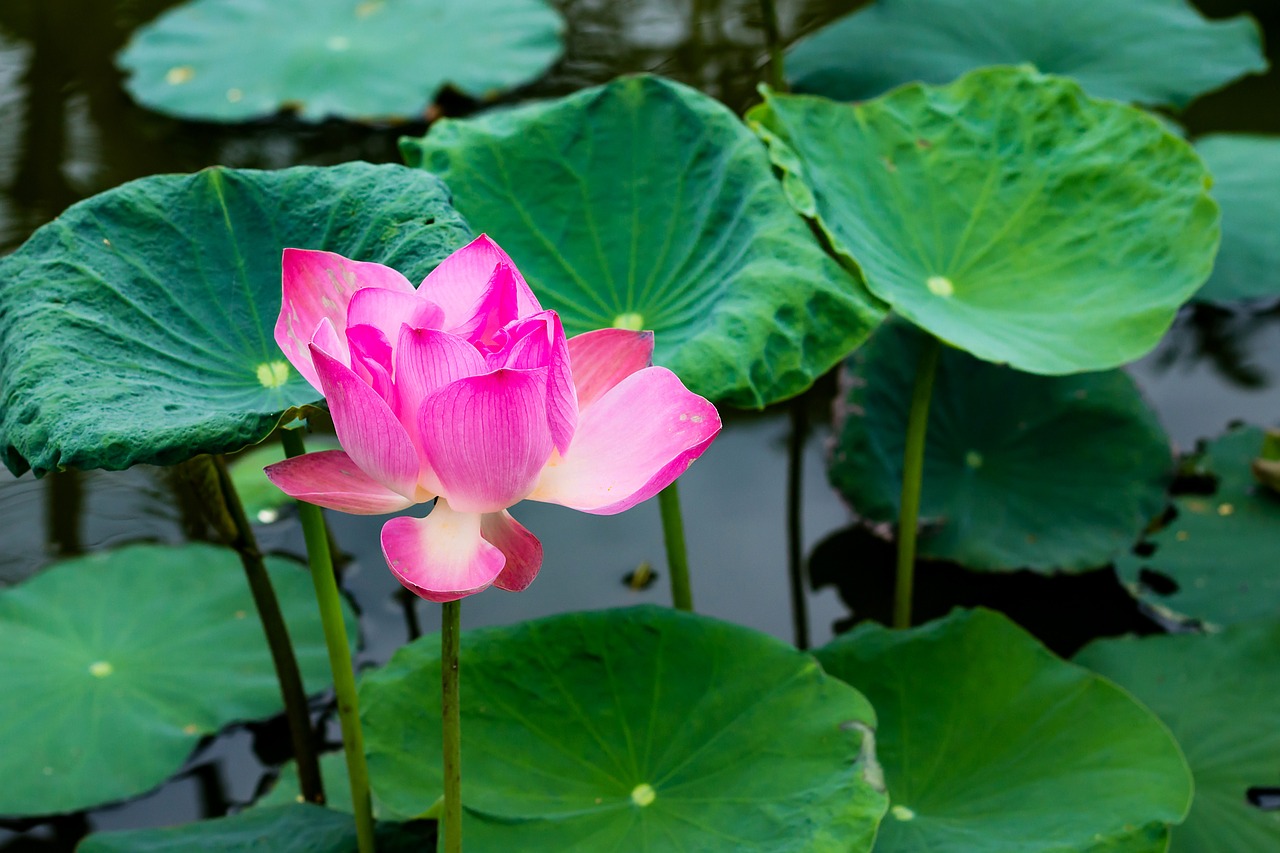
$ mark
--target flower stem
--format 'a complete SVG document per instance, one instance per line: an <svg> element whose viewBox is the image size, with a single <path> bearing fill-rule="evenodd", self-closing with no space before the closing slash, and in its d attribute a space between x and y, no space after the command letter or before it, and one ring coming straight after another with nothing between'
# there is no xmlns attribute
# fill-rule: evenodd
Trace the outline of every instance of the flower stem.
<svg viewBox="0 0 1280 853"><path fill-rule="evenodd" d="M335 577L328 533L322 511L318 506L298 501L297 506L304 533L311 573L321 617L333 679L356 823L358 850L362 853L373 853L375 846L371 799L353 667L340 599ZM287 457L298 456L305 452L301 430L285 428L280 433Z"/></svg>
<svg viewBox="0 0 1280 853"><path fill-rule="evenodd" d="M690 581L687 552L677 486L679 481L674 481L658 494L669 571L673 604L676 609L687 611L694 611Z"/></svg>
<svg viewBox="0 0 1280 853"><path fill-rule="evenodd" d="M806 650L810 644L806 594L806 582L803 552L801 501L803 464L803 452L808 432L808 413L806 395L799 395L790 402L791 433L789 438L786 507L788 570L790 585L795 644L799 650Z"/></svg>
<svg viewBox="0 0 1280 853"><path fill-rule="evenodd" d="M461 725L459 675L460 617L461 600L442 604L442 724L443 746L444 802L443 821L444 853L462 853L461 752Z"/></svg>
<svg viewBox="0 0 1280 853"><path fill-rule="evenodd" d="M777 12L774 0L760 0L760 5L767 49L769 54L769 67L768 82L773 91L784 92L788 89L785 80L784 57L779 29Z"/></svg>
<svg viewBox="0 0 1280 853"><path fill-rule="evenodd" d="M322 804L326 801L312 734L310 717L304 688L286 623L251 526L222 456L214 455L209 458L221 503L231 523L222 533L239 556L267 639L285 707L285 712L298 771L301 795L306 802Z"/></svg>
<svg viewBox="0 0 1280 853"><path fill-rule="evenodd" d="M926 333L927 340L919 357L907 427L897 541L897 570L894 605L894 628L906 628L911 626L912 601L917 533L929 407L941 346L937 338Z"/></svg>

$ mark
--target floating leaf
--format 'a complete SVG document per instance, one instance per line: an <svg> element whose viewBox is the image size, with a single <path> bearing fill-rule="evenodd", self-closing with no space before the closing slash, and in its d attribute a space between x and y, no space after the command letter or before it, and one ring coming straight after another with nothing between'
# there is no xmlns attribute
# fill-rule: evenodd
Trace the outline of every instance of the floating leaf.
<svg viewBox="0 0 1280 853"><path fill-rule="evenodd" d="M983 362L949 346L941 353L930 406L921 505L924 530L918 545L920 555L983 570L1085 570L1100 567L1131 545L1164 507L1173 461L1169 440L1130 378L1122 370L1057 377L1038 376ZM851 358L841 424L829 471L831 481L865 520L890 523L898 517L906 428L916 368L926 336L903 322L883 325L870 342Z"/></svg>
<svg viewBox="0 0 1280 853"><path fill-rule="evenodd" d="M815 652L826 670L856 686L871 699L880 717L877 746L892 803L876 842L876 851L1050 851L1153 850L1165 824L1181 822L1192 799L1191 777L1175 741L1156 718L1110 682L1058 658L999 613L958 610L945 619L902 632L866 623Z"/></svg>
<svg viewBox="0 0 1280 853"><path fill-rule="evenodd" d="M77 853L187 853L196 849L207 853L320 853L351 853L357 849L356 825L350 815L309 804L297 804L250 810L231 816L172 827L92 834L77 847ZM375 828L379 853L419 853L430 848L429 836L410 827L393 824L380 824Z"/></svg>
<svg viewBox="0 0 1280 853"><path fill-rule="evenodd" d="M858 262L871 291L917 325L980 358L1035 373L1058 374L1112 368L1143 355L1158 342L1180 306L1209 275L1218 238L1217 207L1207 193L1209 178L1194 151L1141 110L1087 98L1077 84L1024 69L993 68L974 71L948 87L907 86L873 102L851 106L820 98L771 94L747 116L767 141L796 209L816 220L837 251Z"/></svg>
<svg viewBox="0 0 1280 853"><path fill-rule="evenodd" d="M58 563L23 584L0 592L0 722L0 773L7 781L0 789L0 815L34 815L73 811L145 793L180 768L199 740L233 722L267 717L281 712L282 703L269 652L237 555L227 549L194 543L180 547L139 545ZM288 625L302 675L310 692L323 688L331 676L309 572L292 562L268 557L267 567Z"/></svg>
<svg viewBox="0 0 1280 853"><path fill-rule="evenodd" d="M1154 105L1180 106L1243 75L1267 70L1258 25L1244 15L1225 21L1208 21L1186 0L1002 0L996 3L967 0L880 0L835 22L794 45L787 53L786 68L796 90L848 101L873 98L899 85L912 82L945 83L980 66L1030 63L1043 72L1073 77L1093 96Z"/></svg>
<svg viewBox="0 0 1280 853"><path fill-rule="evenodd" d="M1083 649L1075 660L1118 682L1151 708L1168 724L1184 750L1195 780L1195 798L1186 823L1174 829L1171 853L1234 853L1280 849L1280 811L1264 811L1248 801L1250 788L1280 788L1280 703L1280 625L1272 619L1229 627L1217 635L1194 634L1101 640Z"/></svg>
<svg viewBox="0 0 1280 853"><path fill-rule="evenodd" d="M475 630L462 635L462 726L466 773L463 804L484 827L485 839L504 850L723 849L773 851L868 851L884 806L874 755L874 711L855 690L825 675L808 655L749 629L662 608L641 608L562 615L509 627ZM384 668L366 675L360 690L371 776L382 803L397 813L420 814L440 796L439 684L441 668L438 636L428 636L398 651Z"/></svg>
<svg viewBox="0 0 1280 853"><path fill-rule="evenodd" d="M1258 483L1251 474L1251 463L1263 446L1263 431L1248 426L1228 433L1206 446L1201 465L1218 480L1212 495L1187 494L1174 498L1177 516L1132 553L1124 555L1115 563L1118 576L1145 601L1163 611L1221 626L1258 617L1280 618L1280 575L1277 571L1277 555L1280 551L1280 496Z"/></svg>
<svg viewBox="0 0 1280 853"><path fill-rule="evenodd" d="M230 452L259 441L319 394L288 365L272 336L280 305L280 257L284 247L323 249L396 267L415 282L469 237L466 226L450 205L447 189L430 175L400 167L354 163L330 168L297 167L274 172L212 168L192 175L161 175L134 181L74 205L0 262L0 445L6 465L17 474L33 467L37 476L63 467L121 469L138 463L173 464L201 453Z"/></svg>
<svg viewBox="0 0 1280 853"><path fill-rule="evenodd" d="M445 84L479 99L540 77L561 54L562 19L545 0L474 0L466 4L440 0L195 0L173 8L137 32L118 58L119 66L131 75L125 85L136 100L154 110L189 119L235 122L291 110L307 121L337 116L368 120L420 117Z"/></svg>
<svg viewBox="0 0 1280 853"><path fill-rule="evenodd" d="M564 98L464 120L438 122L424 139L401 143L407 160L441 175L454 191L458 207L475 227L491 234L511 254L545 306L559 311L569 335L609 325L656 331L655 361L674 370L692 390L709 398L749 407L762 407L801 392L864 339L882 315L859 282L823 252L805 224L790 210L759 142L726 107L688 87L652 76L627 77Z"/></svg>
<svg viewBox="0 0 1280 853"><path fill-rule="evenodd" d="M1264 298L1280 298L1280 236L1275 225L1280 219L1280 137L1225 135L1206 136L1197 141L1196 148L1213 175L1213 196L1222 207L1223 225L1222 245L1211 277L1196 295L1198 300L1222 302Z"/></svg>

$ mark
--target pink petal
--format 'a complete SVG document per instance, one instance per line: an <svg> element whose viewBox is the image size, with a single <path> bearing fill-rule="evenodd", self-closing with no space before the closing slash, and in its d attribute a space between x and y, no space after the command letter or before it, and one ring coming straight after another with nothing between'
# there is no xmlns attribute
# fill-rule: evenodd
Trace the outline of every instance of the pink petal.
<svg viewBox="0 0 1280 853"><path fill-rule="evenodd" d="M414 328L439 328L445 313L435 304L412 291L408 293L378 288L365 288L353 295L346 317L347 326L368 325L380 330L387 341L396 341L402 325L407 324Z"/></svg>
<svg viewBox="0 0 1280 853"><path fill-rule="evenodd" d="M552 502L595 514L615 514L647 499L674 481L709 445L721 428L720 417L710 402L686 390L678 378L666 368L650 367L629 375L582 412L578 430L567 454L552 458L528 499Z"/></svg>
<svg viewBox="0 0 1280 853"><path fill-rule="evenodd" d="M481 534L484 539L502 551L506 559L505 566L494 582L496 587L509 591L522 591L530 585L539 571L543 558L543 551L540 541L506 511L482 515Z"/></svg>
<svg viewBox="0 0 1280 853"><path fill-rule="evenodd" d="M570 370L570 357L560 319L555 311L545 311L527 318L513 322L504 330L506 339L504 349L490 356L488 362L491 368L529 369L541 367L548 367L547 417L555 448L562 452L570 445L578 420L578 402Z"/></svg>
<svg viewBox="0 0 1280 853"><path fill-rule="evenodd" d="M420 501L428 499L420 495L417 484L419 468L418 454L404 428L395 416L387 402L352 370L313 345L311 352L340 442L355 464L371 478L406 497Z"/></svg>
<svg viewBox="0 0 1280 853"><path fill-rule="evenodd" d="M457 326L445 326L451 332L470 341L478 347L489 349L499 348L505 340L505 327L520 318L517 288L518 272L508 263L500 262L494 269L484 292Z"/></svg>
<svg viewBox="0 0 1280 853"><path fill-rule="evenodd" d="M490 369L510 368L515 369L531 369L548 366L553 346L552 320L556 317L555 312L545 311L528 317L515 319L502 329L498 338L500 345L499 349L486 353L486 362Z"/></svg>
<svg viewBox="0 0 1280 853"><path fill-rule="evenodd" d="M343 337L339 336L333 324L329 318L324 318L320 322L311 339L310 343L316 346L342 363L349 366L350 359L349 348ZM310 360L310 350L307 354Z"/></svg>
<svg viewBox="0 0 1280 853"><path fill-rule="evenodd" d="M403 423L421 453L423 446L418 437L418 411L426 397L453 381L486 373L485 359L474 346L462 339L442 331L427 329L414 329L405 324L400 330L396 357L395 382L397 399L396 408ZM421 461L425 464L427 459L423 453Z"/></svg>
<svg viewBox="0 0 1280 853"><path fill-rule="evenodd" d="M380 330L370 325L358 325L347 328L347 336L351 358L350 365L353 371L363 379L385 400L390 404L394 403L392 380L392 349Z"/></svg>
<svg viewBox="0 0 1280 853"><path fill-rule="evenodd" d="M579 409L583 410L628 376L651 365L655 339L651 331L638 332L613 328L607 328L580 334L568 340L567 345L573 380L576 388Z"/></svg>
<svg viewBox="0 0 1280 853"><path fill-rule="evenodd" d="M547 372L544 368L531 371L499 370L489 374L457 380L426 398L419 411L419 435L430 465L440 483L440 491L459 512L493 513L519 501L534 487L539 472L554 450L548 423L546 396Z"/></svg>
<svg viewBox="0 0 1280 853"><path fill-rule="evenodd" d="M306 349L322 319L328 319L337 328L345 328L347 324L347 310L353 294L361 287L377 287L413 293L412 285L399 273L379 264L353 261L332 252L285 248L282 260L282 308L275 327L275 340L293 366L319 391L320 381Z"/></svg>
<svg viewBox="0 0 1280 853"><path fill-rule="evenodd" d="M419 294L440 306L446 316L440 328L449 329L464 325L474 319L476 307L489 290L490 282L499 263L505 263L513 273L516 316L525 316L543 310L508 255L486 235L482 235L471 243L453 253L428 275L419 289Z"/></svg>
<svg viewBox="0 0 1280 853"><path fill-rule="evenodd" d="M427 600L438 602L452 601L480 591L492 584L502 571L506 560L502 550L481 537L481 515L473 513L456 512L445 499L440 499L426 519L403 516L389 520L382 528L381 539L382 549L389 568L410 591Z"/></svg>
<svg viewBox="0 0 1280 853"><path fill-rule="evenodd" d="M340 450L326 450L295 457L269 466L264 469L267 476L278 488L295 499L342 512L365 515L381 514L399 511L413 505L414 501L389 489L363 472L346 453Z"/></svg>

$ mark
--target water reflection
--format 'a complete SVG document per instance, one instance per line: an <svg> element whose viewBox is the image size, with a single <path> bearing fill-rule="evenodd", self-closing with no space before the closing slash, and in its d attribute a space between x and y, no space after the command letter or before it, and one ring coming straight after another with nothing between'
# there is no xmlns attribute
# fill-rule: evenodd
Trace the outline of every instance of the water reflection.
<svg viewBox="0 0 1280 853"><path fill-rule="evenodd" d="M1280 324L1280 305L1265 312L1226 308L1209 305L1197 305L1184 313L1162 342L1155 355L1153 367L1161 373L1174 369L1186 369L1204 361L1225 381L1246 390L1261 390L1276 383L1280 365L1259 356L1275 350L1266 346L1266 338L1275 333Z"/></svg>
<svg viewBox="0 0 1280 853"><path fill-rule="evenodd" d="M1128 368L1151 405L1155 408L1176 446L1186 451L1199 439L1216 436L1236 420L1257 424L1274 424L1280 416L1280 310L1254 315L1201 307L1184 314L1155 351Z"/></svg>
<svg viewBox="0 0 1280 853"><path fill-rule="evenodd" d="M146 465L120 472L61 472L37 481L29 473L17 479L0 467L0 527L6 534L0 542L0 588L21 581L56 559L136 541L177 542L207 538L201 527L191 524L189 513L190 498L176 490L166 472Z"/></svg>

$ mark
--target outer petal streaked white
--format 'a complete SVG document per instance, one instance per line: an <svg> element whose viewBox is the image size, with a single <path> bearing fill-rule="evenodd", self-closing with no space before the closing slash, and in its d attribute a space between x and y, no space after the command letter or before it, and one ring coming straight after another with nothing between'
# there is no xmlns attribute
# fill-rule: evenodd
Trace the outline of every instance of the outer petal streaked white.
<svg viewBox="0 0 1280 853"><path fill-rule="evenodd" d="M346 330L349 303L356 290L365 287L376 287L413 293L413 286L399 272L379 264L354 261L332 252L285 248L282 258L282 306L274 331L275 340L292 365L318 390L324 393L307 349L322 319L328 319L336 330ZM349 355L345 351L330 353L349 364Z"/></svg>
<svg viewBox="0 0 1280 853"><path fill-rule="evenodd" d="M506 559L501 549L481 538L481 514L456 512L443 497L425 519L403 516L389 520L382 528L381 541L384 556L390 569L404 585L420 597L437 602L452 601L480 591L491 585L503 570Z"/></svg>

